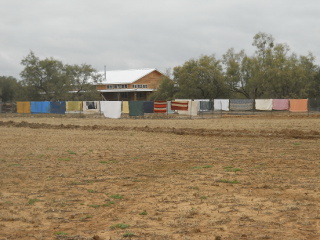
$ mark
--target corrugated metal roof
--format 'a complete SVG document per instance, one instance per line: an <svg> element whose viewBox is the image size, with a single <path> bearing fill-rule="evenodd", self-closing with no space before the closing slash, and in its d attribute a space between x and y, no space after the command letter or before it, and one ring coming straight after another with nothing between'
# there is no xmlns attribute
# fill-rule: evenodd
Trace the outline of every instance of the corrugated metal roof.
<svg viewBox="0 0 320 240"><path fill-rule="evenodd" d="M152 72L156 70L158 70L154 68L150 68L146 69L138 69L120 70L106 71L106 80L104 80L99 84L129 84L134 82ZM103 72L99 72L103 77L105 73Z"/></svg>

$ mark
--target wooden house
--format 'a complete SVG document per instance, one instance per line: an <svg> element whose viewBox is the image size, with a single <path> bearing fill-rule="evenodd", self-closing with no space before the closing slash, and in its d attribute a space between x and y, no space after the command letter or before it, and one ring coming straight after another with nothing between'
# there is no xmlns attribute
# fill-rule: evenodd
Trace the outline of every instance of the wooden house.
<svg viewBox="0 0 320 240"><path fill-rule="evenodd" d="M139 100L143 101L148 99L149 95L153 92L156 91L164 75L156 69L152 68L153 69L137 69L125 70L111 71L99 72L105 77L104 81L97 85L97 90L101 93L103 100L112 101L134 101Z"/></svg>

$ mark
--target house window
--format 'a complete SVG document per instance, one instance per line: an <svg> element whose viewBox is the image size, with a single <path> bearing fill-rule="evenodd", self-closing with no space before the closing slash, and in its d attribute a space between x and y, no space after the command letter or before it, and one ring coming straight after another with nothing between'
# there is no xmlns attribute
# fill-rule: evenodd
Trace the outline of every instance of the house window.
<svg viewBox="0 0 320 240"><path fill-rule="evenodd" d="M144 85L140 84L136 85L138 84L134 84L133 87L134 88L147 88L148 86L149 85Z"/></svg>
<svg viewBox="0 0 320 240"><path fill-rule="evenodd" d="M115 89L120 88L120 85L114 85L114 87Z"/></svg>
<svg viewBox="0 0 320 240"><path fill-rule="evenodd" d="M111 85L107 85L107 89L112 89L114 87Z"/></svg>
<svg viewBox="0 0 320 240"><path fill-rule="evenodd" d="M121 88L128 88L128 85L124 84L126 85L121 85Z"/></svg>

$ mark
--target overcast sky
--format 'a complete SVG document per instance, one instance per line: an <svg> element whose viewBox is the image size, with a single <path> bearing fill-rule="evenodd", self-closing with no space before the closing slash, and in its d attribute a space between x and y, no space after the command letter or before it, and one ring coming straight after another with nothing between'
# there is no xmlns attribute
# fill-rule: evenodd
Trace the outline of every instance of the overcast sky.
<svg viewBox="0 0 320 240"><path fill-rule="evenodd" d="M156 68L161 71L181 65L186 61L192 58L198 58L203 54L208 55L215 54L218 59L232 46L237 51L244 49L247 54L252 55L254 51L252 44L254 35L260 31L272 35L277 43L287 43L292 51L300 55L306 55L311 51L316 57L316 64L320 63L320 0L214 0L73 0L0 0L0 76L13 76L20 79L19 75L23 67L19 62L32 51L41 59L52 57L68 64L77 64L86 63L91 65L99 71L103 70L105 64L108 70L117 70L139 68Z"/></svg>

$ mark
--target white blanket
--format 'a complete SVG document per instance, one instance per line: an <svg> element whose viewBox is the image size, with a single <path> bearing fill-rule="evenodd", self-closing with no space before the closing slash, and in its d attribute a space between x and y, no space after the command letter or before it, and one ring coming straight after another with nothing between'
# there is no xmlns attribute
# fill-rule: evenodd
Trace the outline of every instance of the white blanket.
<svg viewBox="0 0 320 240"><path fill-rule="evenodd" d="M104 116L108 118L120 118L121 116L121 108L122 102L120 101L102 101L100 102L101 112L103 112Z"/></svg>
<svg viewBox="0 0 320 240"><path fill-rule="evenodd" d="M255 109L258 110L271 111L272 109L272 103L273 103L272 99L256 99L255 102Z"/></svg>
<svg viewBox="0 0 320 240"><path fill-rule="evenodd" d="M192 116L197 116L198 114L198 112L200 108L200 101L196 100L195 100L191 102L191 107L190 112Z"/></svg>
<svg viewBox="0 0 320 240"><path fill-rule="evenodd" d="M215 112L216 110L229 111L229 99L214 99L214 108Z"/></svg>

